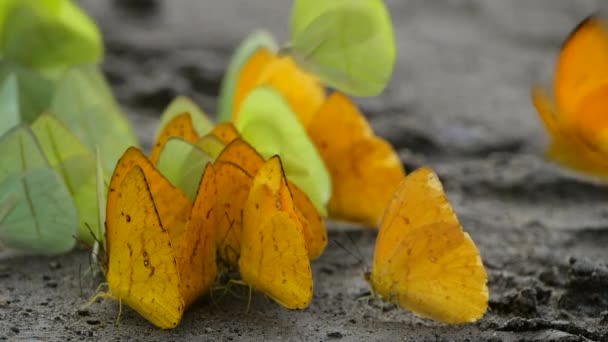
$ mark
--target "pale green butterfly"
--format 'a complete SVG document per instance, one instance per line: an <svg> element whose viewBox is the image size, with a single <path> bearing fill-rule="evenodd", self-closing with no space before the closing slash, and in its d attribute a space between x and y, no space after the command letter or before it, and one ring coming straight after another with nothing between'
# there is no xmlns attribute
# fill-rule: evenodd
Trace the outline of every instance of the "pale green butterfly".
<svg viewBox="0 0 608 342"><path fill-rule="evenodd" d="M0 86L0 116L3 120L0 120L0 136L13 127L17 126L21 121L19 106L19 101L16 76L11 73Z"/></svg>
<svg viewBox="0 0 608 342"><path fill-rule="evenodd" d="M13 62L9 62L4 60L0 60L0 87L2 91L0 106L4 109L10 106L16 111L17 118L13 116L13 120L0 123L0 135L13 127L14 119L17 119L17 123L27 123L31 124L38 116L42 112L47 109L53 95L55 83L52 81L31 70L25 68ZM4 120L7 114L3 109L0 114Z"/></svg>
<svg viewBox="0 0 608 342"><path fill-rule="evenodd" d="M55 72L59 69L75 64L98 63L103 55L103 46L100 32L92 20L76 5L70 0L4 0L0 6L0 54L4 59L8 59L38 70Z"/></svg>
<svg viewBox="0 0 608 342"><path fill-rule="evenodd" d="M242 68L256 51L261 48L265 48L271 51L277 51L277 45L274 39L268 32L259 30L252 33L241 43L232 56L228 67L225 73L222 81L218 103L218 121L219 123L232 121L234 98L239 77Z"/></svg>
<svg viewBox="0 0 608 342"><path fill-rule="evenodd" d="M67 252L73 248L78 226L78 213L71 196L63 180L48 163L33 134L27 126L20 125L7 132L0 140L0 150L5 151L0 159L0 206L3 212L0 218L0 244L8 248L19 250L29 254L53 255Z"/></svg>
<svg viewBox="0 0 608 342"><path fill-rule="evenodd" d="M305 191L322 215L326 215L326 206L331 194L331 179L328 171L315 146L286 100L273 88L269 86L260 86L251 91L244 100L241 106L236 127L244 139L249 143L266 159L276 155L280 156L288 178Z"/></svg>
<svg viewBox="0 0 608 342"><path fill-rule="evenodd" d="M129 147L138 145L136 137L127 119L116 102L103 76L95 66L80 66L71 69L64 75L51 102L50 111L63 123L67 126L72 133L92 151L99 147L104 169L108 174L113 171L117 161L125 150Z"/></svg>
<svg viewBox="0 0 608 342"><path fill-rule="evenodd" d="M57 119L48 114L43 114L32 124L31 128L50 164L63 179L69 191L78 210L79 218L79 239L90 246L94 243L95 237L91 234L99 231L97 206L96 163L95 155Z"/></svg>
<svg viewBox="0 0 608 342"><path fill-rule="evenodd" d="M288 50L302 67L315 74L328 85L354 96L373 96L382 92L390 80L396 57L396 49L390 16L382 0L294 0L291 17L291 45Z"/></svg>

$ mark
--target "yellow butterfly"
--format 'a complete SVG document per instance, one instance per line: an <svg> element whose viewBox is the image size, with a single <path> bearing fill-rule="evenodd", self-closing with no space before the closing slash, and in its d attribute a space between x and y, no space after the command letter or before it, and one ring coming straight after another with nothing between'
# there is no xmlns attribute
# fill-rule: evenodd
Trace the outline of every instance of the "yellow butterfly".
<svg viewBox="0 0 608 342"><path fill-rule="evenodd" d="M215 246L213 205L217 191L214 170L208 165L201 180L195 202L191 206L183 193L168 182L152 165L139 150L130 147L119 161L113 175L108 194L106 217L106 252L108 259L106 275L110 290L105 296L124 302L156 326L165 329L174 328L179 324L184 310L211 286L216 276ZM188 209L187 216L175 215L182 212L182 205Z"/></svg>
<svg viewBox="0 0 608 342"><path fill-rule="evenodd" d="M476 321L486 312L488 300L487 276L479 253L468 233L464 232L444 193L442 186L436 174L428 168L421 168L407 176L398 187L384 215L378 234L374 255L372 273L365 275L373 288L383 299L393 302L422 316L448 323L462 323Z"/></svg>
<svg viewBox="0 0 608 342"><path fill-rule="evenodd" d="M313 281L308 252L301 225L296 209L279 157L275 156L267 161L256 174L244 208L243 217L243 227L239 268L243 280L255 289L264 293L283 306L292 309L304 308L308 306L312 298L313 292Z"/></svg>

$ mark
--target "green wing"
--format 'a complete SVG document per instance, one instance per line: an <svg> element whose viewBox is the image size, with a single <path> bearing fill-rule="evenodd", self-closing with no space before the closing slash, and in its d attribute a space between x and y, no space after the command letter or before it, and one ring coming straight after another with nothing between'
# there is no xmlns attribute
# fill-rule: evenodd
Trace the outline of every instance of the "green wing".
<svg viewBox="0 0 608 342"><path fill-rule="evenodd" d="M0 207L4 211L0 219L0 243L6 247L21 250L27 253L36 254L57 254L67 252L74 247L78 224L78 214L67 187L61 178L49 165L30 130L24 126L19 126L6 133L0 140L0 150L5 151L0 159Z"/></svg>
<svg viewBox="0 0 608 342"><path fill-rule="evenodd" d="M226 144L220 140L214 134L209 134L202 137L197 141L195 145L205 153L212 158L213 163L215 160L223 150L226 146Z"/></svg>
<svg viewBox="0 0 608 342"><path fill-rule="evenodd" d="M103 48L100 32L88 16L69 0L21 0L19 1L8 1L0 7L0 53L2 57L41 71L63 68L71 65L88 63L95 64L102 60Z"/></svg>
<svg viewBox="0 0 608 342"><path fill-rule="evenodd" d="M390 80L395 62L396 50L393 31L390 16L382 0L295 0L291 18L291 52L298 63L306 69L314 73L330 86L355 96L373 96L382 92Z"/></svg>
<svg viewBox="0 0 608 342"><path fill-rule="evenodd" d="M206 134L213 129L214 125L213 123L198 105L193 102L190 98L183 96L178 96L171 102L162 114L156 135L157 137L166 124L175 117L186 112L190 114L194 128L200 136Z"/></svg>
<svg viewBox="0 0 608 342"><path fill-rule="evenodd" d="M50 111L82 142L93 152L99 145L104 171L109 174L113 171L117 161L125 150L131 146L137 146L137 140L126 118L115 101L105 80L97 68L93 66L81 66L70 69L63 77L53 98Z"/></svg>
<svg viewBox="0 0 608 342"><path fill-rule="evenodd" d="M19 116L19 123L25 122L32 123L44 110L48 109L54 89L54 82L46 79L37 73L11 62L0 60L0 83L5 85L7 80L12 77L15 77L18 102Z"/></svg>
<svg viewBox="0 0 608 342"><path fill-rule="evenodd" d="M161 152L157 166L160 172L171 181L171 183L183 190L191 200L194 200L202 174L203 174L206 164L213 161L211 157L196 146L180 138L174 137L168 140L164 146Z"/></svg>
<svg viewBox="0 0 608 342"><path fill-rule="evenodd" d="M92 234L99 231L98 223L96 177L96 160L94 154L60 122L49 114L43 114L33 123L31 127L44 153L50 164L63 179L78 209L80 225L79 239L91 246L95 240Z"/></svg>
<svg viewBox="0 0 608 342"><path fill-rule="evenodd" d="M1 136L13 127L17 126L21 121L19 107L19 100L18 95L17 80L15 75L11 73L3 82L0 87L0 119L0 136Z"/></svg>
<svg viewBox="0 0 608 342"><path fill-rule="evenodd" d="M239 46L233 55L223 79L218 102L218 122L227 122L232 121L234 97L239 76L242 68L253 54L260 48L264 47L272 51L277 51L277 45L273 37L267 31L255 31L244 40Z"/></svg>
<svg viewBox="0 0 608 342"><path fill-rule="evenodd" d="M283 162L287 177L305 191L320 212L325 216L326 206L331 194L331 179L323 161L299 120L286 101L277 91L268 86L262 86L254 89L245 99L241 107L238 121L236 125L243 138L253 146L266 159L278 154Z"/></svg>

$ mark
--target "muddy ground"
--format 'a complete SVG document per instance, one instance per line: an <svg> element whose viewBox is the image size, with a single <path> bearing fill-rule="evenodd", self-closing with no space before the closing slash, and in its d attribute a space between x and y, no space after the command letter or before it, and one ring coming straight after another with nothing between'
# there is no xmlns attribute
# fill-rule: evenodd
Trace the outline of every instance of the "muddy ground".
<svg viewBox="0 0 608 342"><path fill-rule="evenodd" d="M529 89L533 82L547 83L559 44L577 22L600 6L601 1L565 0L389 0L400 52L393 81L382 97L360 101L374 128L397 147L409 171L425 163L438 171L463 224L479 247L489 274L490 308L484 319L475 324L448 327L376 301L356 300L369 290L361 275L371 260L375 232L349 227L348 233L331 224L330 243L325 254L313 264L316 291L311 306L303 311L287 311L257 294L248 313L246 299L228 296L217 303L207 299L190 308L177 330L160 331L126 307L117 326L118 303L107 301L80 309L95 290L95 280L87 276L88 258L84 251L56 258L17 257L0 260L0 340L231 340L359 341L418 340L443 341L608 341L608 187L553 166L542 158L547 136L529 100ZM87 0L82 2L99 22L106 36L108 57L103 65L121 102L133 119L144 145L149 146L158 115L171 98L179 94L190 95L213 114L221 76L233 48L251 29L265 27L283 40L287 37L289 2L277 0L250 1L240 0L105 1ZM349 247L354 242L363 255L363 261L336 245L336 240Z"/></svg>

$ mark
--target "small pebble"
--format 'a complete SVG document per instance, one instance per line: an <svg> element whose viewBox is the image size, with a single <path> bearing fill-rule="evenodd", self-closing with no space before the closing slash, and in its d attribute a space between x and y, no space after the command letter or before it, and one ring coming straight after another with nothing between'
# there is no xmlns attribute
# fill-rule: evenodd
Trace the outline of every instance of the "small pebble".
<svg viewBox="0 0 608 342"><path fill-rule="evenodd" d="M86 317L90 315L90 312L86 309L81 309L77 310L77 312L78 316L85 317Z"/></svg>
<svg viewBox="0 0 608 342"><path fill-rule="evenodd" d="M58 284L55 282L49 282L45 284L46 287L51 288L57 288Z"/></svg>
<svg viewBox="0 0 608 342"><path fill-rule="evenodd" d="M340 339L343 338L343 334L339 332L331 332L326 335L330 338Z"/></svg>
<svg viewBox="0 0 608 342"><path fill-rule="evenodd" d="M101 322L98 320L92 319L90 319L86 321L88 323L86 324L95 325L99 325Z"/></svg>
<svg viewBox="0 0 608 342"><path fill-rule="evenodd" d="M59 269L61 268L61 264L59 262L55 261L51 261L49 264L49 268L53 270Z"/></svg>
<svg viewBox="0 0 608 342"><path fill-rule="evenodd" d="M21 331L17 328L18 327L13 326L10 328L11 331L17 334Z"/></svg>

